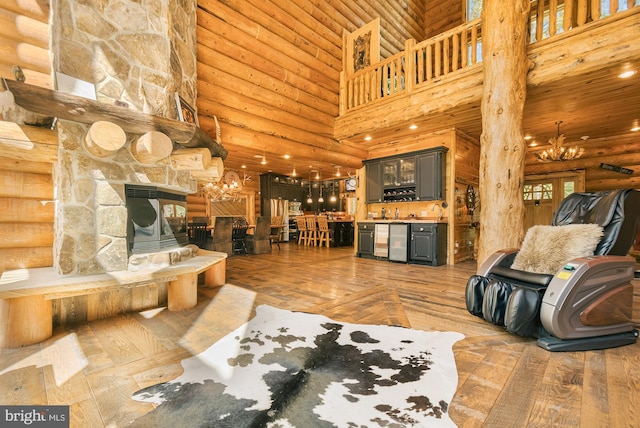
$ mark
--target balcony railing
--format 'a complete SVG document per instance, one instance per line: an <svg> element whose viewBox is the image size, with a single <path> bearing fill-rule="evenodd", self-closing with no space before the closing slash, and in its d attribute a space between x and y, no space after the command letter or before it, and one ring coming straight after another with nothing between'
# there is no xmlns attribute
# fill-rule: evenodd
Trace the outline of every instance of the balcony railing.
<svg viewBox="0 0 640 428"><path fill-rule="evenodd" d="M481 19L478 18L424 41L417 43L412 39L405 41L405 50L353 74L348 76L341 72L340 109L340 116L356 108L414 91L431 82L442 80L482 61ZM627 10L640 6L640 0L539 0L532 2L530 19L528 25L530 35L529 44L552 38L560 34L616 15Z"/></svg>

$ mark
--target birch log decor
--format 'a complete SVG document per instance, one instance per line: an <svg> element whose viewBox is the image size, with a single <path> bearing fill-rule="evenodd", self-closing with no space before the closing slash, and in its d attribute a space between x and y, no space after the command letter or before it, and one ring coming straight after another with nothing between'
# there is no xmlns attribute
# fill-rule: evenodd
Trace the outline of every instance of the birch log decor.
<svg viewBox="0 0 640 428"><path fill-rule="evenodd" d="M530 7L529 0L521 0L510 3L497 0L484 1L482 17L484 76L484 93L481 106L482 114L481 152L480 167L480 197L481 205L478 261L479 265L495 251L504 248L519 247L524 235L524 206L522 194L526 149L523 131L523 113L526 96L527 59L526 54L526 25Z"/></svg>
<svg viewBox="0 0 640 428"><path fill-rule="evenodd" d="M173 144L171 140L166 134L156 131L149 131L141 136L131 144L131 153L135 160L142 164L149 165L154 164L160 160L168 157L173 152Z"/></svg>
<svg viewBox="0 0 640 428"><path fill-rule="evenodd" d="M85 147L88 152L97 157L102 158L110 156L123 147L126 142L126 135L123 129L116 124L106 121L98 121L92 124L85 137Z"/></svg>

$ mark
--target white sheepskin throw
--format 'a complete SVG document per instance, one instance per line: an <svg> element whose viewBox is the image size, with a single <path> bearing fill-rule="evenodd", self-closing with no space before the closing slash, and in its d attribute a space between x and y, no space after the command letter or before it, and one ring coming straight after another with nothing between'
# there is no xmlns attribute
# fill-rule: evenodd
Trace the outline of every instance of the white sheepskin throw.
<svg viewBox="0 0 640 428"><path fill-rule="evenodd" d="M539 225L531 227L526 234L521 248L516 256L511 268L535 273L554 274L560 270L569 260L581 257L592 256L603 235L603 228L596 224L571 224L560 226L551 226Z"/></svg>

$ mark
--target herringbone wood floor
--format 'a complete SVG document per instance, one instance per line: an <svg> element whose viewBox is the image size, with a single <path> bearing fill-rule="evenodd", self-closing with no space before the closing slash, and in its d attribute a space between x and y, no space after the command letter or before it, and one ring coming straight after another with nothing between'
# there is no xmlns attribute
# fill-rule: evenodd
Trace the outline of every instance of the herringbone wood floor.
<svg viewBox="0 0 640 428"><path fill-rule="evenodd" d="M352 248L318 248L283 244L271 254L234 256L228 259L227 285L213 289L200 288L197 308L172 314L163 308L111 318L55 332L54 337L41 344L18 349L0 351L0 404L71 404L71 427L119 427L152 409L150 404L132 401L131 395L140 388L176 377L181 371L180 361L202 350L250 318L256 305L267 304L285 309L320 313L341 321L400 325L425 330L445 330L462 332L467 337L455 345L454 350L459 377L457 391L449 410L452 418L460 427L570 427L640 427L640 344L602 351L550 353L537 347L534 340L516 337L469 314L465 309L464 290L467 278L475 271L475 263L436 267L409 265L355 258ZM640 321L640 285L636 284L634 320Z"/></svg>

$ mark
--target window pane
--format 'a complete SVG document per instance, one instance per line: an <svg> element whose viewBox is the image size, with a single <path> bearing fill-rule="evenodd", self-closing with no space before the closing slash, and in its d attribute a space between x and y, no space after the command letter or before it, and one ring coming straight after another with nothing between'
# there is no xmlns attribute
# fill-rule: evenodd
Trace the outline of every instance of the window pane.
<svg viewBox="0 0 640 428"><path fill-rule="evenodd" d="M466 17L467 21L470 21L480 17L482 9L482 0L466 0Z"/></svg>
<svg viewBox="0 0 640 428"><path fill-rule="evenodd" d="M575 192L575 182L573 181L565 181L564 184L564 190L563 195L565 198L571 194Z"/></svg>

